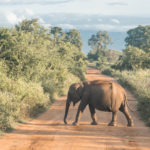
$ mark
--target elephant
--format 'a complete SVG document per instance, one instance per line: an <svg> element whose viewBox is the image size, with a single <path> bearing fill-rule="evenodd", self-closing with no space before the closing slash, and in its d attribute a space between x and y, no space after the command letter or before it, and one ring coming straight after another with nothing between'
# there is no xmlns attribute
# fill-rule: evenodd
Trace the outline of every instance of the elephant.
<svg viewBox="0 0 150 150"><path fill-rule="evenodd" d="M97 125L97 123L95 109L99 110L104 111L112 112L112 119L108 125L111 126L116 126L117 124L117 117L118 111L120 111L124 114L126 118L128 123L127 126L133 126L133 121L128 111L128 106L126 93L124 89L121 85L114 81L107 81L99 80L96 80L92 81L86 81L78 83L75 83L70 86L67 97L66 104L64 119L64 123L67 124L66 118L67 118L69 107L71 103L71 101L75 107L76 103L80 101L77 112L75 120L72 124L75 125L79 124L78 123L78 121L86 106L87 106L88 104L91 115L92 120L91 124L93 125Z"/></svg>

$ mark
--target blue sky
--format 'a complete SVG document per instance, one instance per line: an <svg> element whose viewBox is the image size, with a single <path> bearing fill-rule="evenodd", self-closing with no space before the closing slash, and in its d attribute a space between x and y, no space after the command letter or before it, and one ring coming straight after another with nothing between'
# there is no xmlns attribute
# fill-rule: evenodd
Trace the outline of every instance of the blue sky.
<svg viewBox="0 0 150 150"><path fill-rule="evenodd" d="M150 0L0 0L0 26L11 26L16 24L20 22L27 17L28 19L35 18L39 18L40 23L47 27L52 26L59 26L65 29L70 29L74 28L82 30L104 30L112 32L113 31L121 32L126 31L139 25L145 25L150 24Z"/></svg>

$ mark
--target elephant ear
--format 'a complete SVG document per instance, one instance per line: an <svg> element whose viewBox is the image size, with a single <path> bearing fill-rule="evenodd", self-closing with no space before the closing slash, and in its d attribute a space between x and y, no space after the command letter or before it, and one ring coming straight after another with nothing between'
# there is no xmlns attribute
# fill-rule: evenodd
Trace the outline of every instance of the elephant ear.
<svg viewBox="0 0 150 150"><path fill-rule="evenodd" d="M76 93L77 91L77 94L80 98L81 100L84 90L84 84L82 83L80 83L78 87Z"/></svg>

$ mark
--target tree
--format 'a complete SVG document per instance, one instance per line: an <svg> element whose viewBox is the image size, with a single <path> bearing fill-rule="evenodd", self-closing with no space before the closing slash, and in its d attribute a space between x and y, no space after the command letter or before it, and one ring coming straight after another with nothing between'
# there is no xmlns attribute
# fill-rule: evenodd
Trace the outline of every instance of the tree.
<svg viewBox="0 0 150 150"><path fill-rule="evenodd" d="M62 28L58 27L51 27L51 30L50 31L54 38L58 38L62 37L63 33Z"/></svg>
<svg viewBox="0 0 150 150"><path fill-rule="evenodd" d="M92 49L96 49L94 48L99 49L106 49L108 45L112 43L112 41L109 35L106 31L98 31L96 35L92 35L90 39L88 41L88 45L91 46Z"/></svg>
<svg viewBox="0 0 150 150"><path fill-rule="evenodd" d="M81 50L83 44L81 40L81 36L79 31L75 29L74 29L70 30L70 31L66 33L66 38L65 36L66 40L67 41L68 41L72 43L74 45Z"/></svg>
<svg viewBox="0 0 150 150"><path fill-rule="evenodd" d="M32 19L30 20L26 19L22 21L19 25L16 25L15 27L17 31L32 32L38 32L39 34L39 30L40 30L42 26L38 23L38 19L36 18L37 19Z"/></svg>
<svg viewBox="0 0 150 150"><path fill-rule="evenodd" d="M39 24L37 19L33 19L31 20L24 20L13 28L0 28L0 59L4 60L4 62L8 67L7 73L9 77L12 77L16 79L21 78L25 79L27 81L31 80L37 82L42 82L48 83L53 82L54 87L56 91L58 89L55 87L60 87L59 85L63 86L65 81L67 80L65 75L62 72L75 75L78 78L83 79L83 75L85 70L85 59L84 55L79 47L74 44L73 39L77 38L74 33L77 35L78 31L72 33L71 30L67 41L65 38L66 33L62 31L62 29L58 27L52 27L50 33L49 30ZM79 41L82 39L78 39ZM48 78L44 76L48 76Z"/></svg>
<svg viewBox="0 0 150 150"><path fill-rule="evenodd" d="M107 50L107 46L112 43L112 41L109 35L106 31L100 31L95 34L97 35L92 35L90 39L88 41L88 45L91 46L92 50L89 52L88 57L90 59L98 60L98 58L102 56L103 58L105 55L105 50Z"/></svg>
<svg viewBox="0 0 150 150"><path fill-rule="evenodd" d="M0 28L0 57L2 57L2 53L4 52L5 54L5 52L10 50L10 48L13 48L16 44L16 36L17 34L15 30L11 30L7 28Z"/></svg>
<svg viewBox="0 0 150 150"><path fill-rule="evenodd" d="M150 48L150 25L145 26L141 26L141 25L137 27L128 31L127 33L128 35L125 40L126 44L126 46L132 45L131 46L137 47L144 50L146 52L148 52Z"/></svg>

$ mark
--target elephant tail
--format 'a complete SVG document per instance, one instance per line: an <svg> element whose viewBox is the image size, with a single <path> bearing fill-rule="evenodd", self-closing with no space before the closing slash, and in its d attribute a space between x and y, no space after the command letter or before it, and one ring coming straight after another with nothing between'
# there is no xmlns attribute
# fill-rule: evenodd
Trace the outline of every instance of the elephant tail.
<svg viewBox="0 0 150 150"><path fill-rule="evenodd" d="M136 111L134 111L130 108L128 103L127 96L128 95L124 94L124 105L128 107L130 110L130 111L134 112Z"/></svg>

